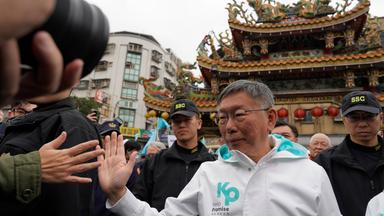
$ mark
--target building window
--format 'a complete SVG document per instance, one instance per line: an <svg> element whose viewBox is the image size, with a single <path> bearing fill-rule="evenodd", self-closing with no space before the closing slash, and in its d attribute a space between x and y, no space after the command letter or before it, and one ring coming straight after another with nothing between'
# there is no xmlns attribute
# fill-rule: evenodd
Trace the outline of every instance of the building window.
<svg viewBox="0 0 384 216"><path fill-rule="evenodd" d="M108 62L108 61L103 60L99 62L95 68L95 72L104 71L105 71L109 68L107 67L110 67L112 66L112 62Z"/></svg>
<svg viewBox="0 0 384 216"><path fill-rule="evenodd" d="M139 81L139 77L141 65L141 54L136 53L128 52L126 57L126 61L124 75L124 81L138 82Z"/></svg>
<svg viewBox="0 0 384 216"><path fill-rule="evenodd" d="M150 77L156 79L160 78L159 77L159 68L155 66L151 66L150 69Z"/></svg>
<svg viewBox="0 0 384 216"><path fill-rule="evenodd" d="M105 54L110 54L114 53L114 52L116 45L114 44L108 44L104 53Z"/></svg>
<svg viewBox="0 0 384 216"><path fill-rule="evenodd" d="M161 63L162 61L163 55L159 52L155 50L152 50L152 60L158 63Z"/></svg>
<svg viewBox="0 0 384 216"><path fill-rule="evenodd" d="M94 89L95 89L109 88L110 83L110 79L94 79L96 80L92 80L91 88Z"/></svg>
<svg viewBox="0 0 384 216"><path fill-rule="evenodd" d="M167 73L171 76L175 76L176 71L174 67L173 67L171 63L167 62L165 62L165 69Z"/></svg>
<svg viewBox="0 0 384 216"><path fill-rule="evenodd" d="M172 83L173 82L169 79L165 77L163 78L164 84L164 85L168 90L173 91L175 88L176 90L176 84Z"/></svg>
<svg viewBox="0 0 384 216"><path fill-rule="evenodd" d="M83 90L88 89L89 85L89 81L87 80L81 80L80 82L76 87L76 89L81 90Z"/></svg>
<svg viewBox="0 0 384 216"><path fill-rule="evenodd" d="M128 48L129 51L131 52L142 53L142 45L133 43L129 43Z"/></svg>
<svg viewBox="0 0 384 216"><path fill-rule="evenodd" d="M127 125L127 126L132 128L134 127L135 115L135 110L132 109L120 108L118 117L124 121Z"/></svg>
<svg viewBox="0 0 384 216"><path fill-rule="evenodd" d="M125 81L123 81L122 89L121 94L121 98L128 99L138 100L137 99L138 88L136 83L132 83Z"/></svg>

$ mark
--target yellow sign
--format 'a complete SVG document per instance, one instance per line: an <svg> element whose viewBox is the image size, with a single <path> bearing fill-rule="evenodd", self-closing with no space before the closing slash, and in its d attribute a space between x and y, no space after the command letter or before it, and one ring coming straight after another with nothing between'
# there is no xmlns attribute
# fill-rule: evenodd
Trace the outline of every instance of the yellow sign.
<svg viewBox="0 0 384 216"><path fill-rule="evenodd" d="M124 127L120 127L120 131L123 136L128 136L133 137L137 134L139 134L141 137L141 133L140 128L136 128Z"/></svg>

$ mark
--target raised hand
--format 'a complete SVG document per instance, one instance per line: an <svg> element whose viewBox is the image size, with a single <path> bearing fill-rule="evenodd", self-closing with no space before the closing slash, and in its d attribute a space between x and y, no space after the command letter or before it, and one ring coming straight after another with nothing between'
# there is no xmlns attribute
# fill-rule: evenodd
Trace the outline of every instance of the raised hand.
<svg viewBox="0 0 384 216"><path fill-rule="evenodd" d="M137 152L132 153L128 162L126 161L123 140L123 136L121 135L117 136L117 132L113 132L111 136L106 136L104 140L105 156L104 158L102 155L98 156L98 161L102 164L98 169L99 180L102 190L106 193L109 200L113 203L117 202L126 192L125 186L128 180L131 175L135 162Z"/></svg>
<svg viewBox="0 0 384 216"><path fill-rule="evenodd" d="M103 154L104 151L98 146L98 141L94 140L82 143L68 149L63 149L59 150L57 149L65 140L67 135L64 131L59 137L48 143L43 145L44 146L40 148L39 152L41 159L41 169L42 181L48 183L76 182L77 183L88 183L93 181L89 178L73 176L74 173L78 173L86 171L92 169L97 168L100 164L100 162L93 162L85 163L88 161L98 156ZM95 147L96 145L96 150L90 151L83 153L87 150Z"/></svg>

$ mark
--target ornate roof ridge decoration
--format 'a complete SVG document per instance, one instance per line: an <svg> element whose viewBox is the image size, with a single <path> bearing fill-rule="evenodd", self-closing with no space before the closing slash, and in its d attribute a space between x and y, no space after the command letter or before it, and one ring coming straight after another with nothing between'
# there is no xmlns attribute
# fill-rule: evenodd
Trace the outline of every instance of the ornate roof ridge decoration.
<svg viewBox="0 0 384 216"><path fill-rule="evenodd" d="M331 13L325 13L321 16L317 16L315 12L305 12L314 16L309 16L299 15L293 15L288 16L286 13L283 17L283 12L272 12L276 10L279 11L284 10L294 10L285 5L278 3L274 6L269 3L267 4L262 4L260 0L247 0L251 6L254 5L253 7L258 15L258 20L255 19L252 13L248 15L248 11L244 7L244 1L240 5L234 0L234 4L228 3L227 9L229 13L228 23L231 28L245 31L263 33L269 33L286 31L303 30L315 28L324 28L339 24L344 23L369 12L370 0L360 0L351 10L346 11L347 7L350 6L353 0L344 0L344 4L339 4L338 2L335 12ZM310 0L300 0L294 7L299 8L303 10L307 7L314 10L319 7L315 4L322 4L322 7L331 8L329 5L330 0L322 0L313 2ZM259 13L265 13L269 11L269 18L264 17L267 16ZM342 10L338 10L341 5ZM267 9L259 9L264 7ZM306 6L299 6L301 5L308 5ZM273 16L277 16L274 19Z"/></svg>
<svg viewBox="0 0 384 216"><path fill-rule="evenodd" d="M172 104L174 100L181 98L186 98L190 99L195 102L200 111L205 112L209 112L214 110L216 106L216 100L215 96L211 94L211 89L207 88L198 88L197 85L203 82L202 77L197 78L193 76L191 70L196 68L195 64L191 64L185 63L178 68L177 73L177 80L178 84L173 92L170 91L162 86L153 83L157 78L152 76L148 80L140 76L140 82L144 87L144 101L149 108L160 111L169 112Z"/></svg>
<svg viewBox="0 0 384 216"><path fill-rule="evenodd" d="M170 111L170 107L173 101L173 99L169 99L165 100L157 97L150 94L145 94L144 101L146 104L146 106L152 109L169 112ZM194 101L198 108L201 112L208 112L213 111L216 107L216 102L215 97L202 97L197 94L189 98L190 100Z"/></svg>
<svg viewBox="0 0 384 216"><path fill-rule="evenodd" d="M271 60L264 60L244 61L236 62L226 61L222 59L210 59L209 57L199 56L196 58L200 66L206 68L210 70L213 68L217 71L226 72L250 72L259 71L282 70L289 68L302 68L325 67L332 67L345 65L366 64L380 62L384 62L384 51L383 47L378 49L369 51L365 53L350 54L336 55L327 55L319 57L309 57Z"/></svg>

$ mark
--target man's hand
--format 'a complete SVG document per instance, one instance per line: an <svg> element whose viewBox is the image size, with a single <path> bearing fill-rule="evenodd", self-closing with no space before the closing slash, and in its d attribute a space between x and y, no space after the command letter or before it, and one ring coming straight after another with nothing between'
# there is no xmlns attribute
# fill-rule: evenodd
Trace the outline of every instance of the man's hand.
<svg viewBox="0 0 384 216"><path fill-rule="evenodd" d="M58 183L67 182L84 183L88 183L92 181L90 178L87 178L75 176L72 174L83 172L92 169L97 168L100 164L100 162L92 162L86 163L86 162L103 154L104 152L98 145L98 141L94 140L82 143L68 149L63 149L59 150L57 149L65 140L67 135L64 131L59 137L48 143L43 145L39 151L41 159L41 169L42 181L46 183ZM95 147L96 145L96 150L85 152L87 150Z"/></svg>
<svg viewBox="0 0 384 216"><path fill-rule="evenodd" d="M32 50L38 62L38 67L31 71L21 75L19 53L16 39L11 39L3 43L0 43L0 105L8 104L15 100L26 99L43 95L51 94L62 91L62 90L71 88L79 82L81 75L83 65L83 61L78 59L74 60L64 67L63 64L63 58L59 50L55 44L51 36L46 32L41 31L35 34L32 43Z"/></svg>
<svg viewBox="0 0 384 216"><path fill-rule="evenodd" d="M89 113L86 117L88 117L86 118L93 122L97 123L97 113L93 112Z"/></svg>
<svg viewBox="0 0 384 216"><path fill-rule="evenodd" d="M117 202L124 195L126 191L125 186L128 180L131 175L133 168L135 164L135 159L137 152L132 153L128 162L126 161L123 142L123 136L121 135L117 136L117 132L113 132L110 138L108 135L104 140L105 156L104 158L102 155L98 156L98 161L102 164L98 169L99 180L102 190L106 193L109 200L113 203Z"/></svg>
<svg viewBox="0 0 384 216"><path fill-rule="evenodd" d="M146 155L146 157L149 157L153 155L158 153L159 151L160 153L160 149L157 147L153 145L150 145L147 150Z"/></svg>

